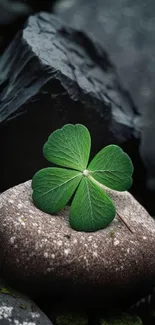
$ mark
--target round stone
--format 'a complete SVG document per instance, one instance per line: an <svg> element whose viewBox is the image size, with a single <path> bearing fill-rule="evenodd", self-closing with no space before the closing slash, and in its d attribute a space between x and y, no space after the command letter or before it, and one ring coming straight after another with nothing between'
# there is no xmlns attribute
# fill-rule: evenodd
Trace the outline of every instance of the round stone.
<svg viewBox="0 0 155 325"><path fill-rule="evenodd" d="M4 192L0 195L0 265L3 276L13 285L21 289L34 296L38 296L46 295L70 304L79 304L93 309L98 308L106 310L122 306L125 307L133 303L150 292L155 282L155 221L149 215L145 209L127 192L119 192L110 190L106 190L109 195L114 201L116 206L117 214L112 223L106 228L102 230L90 233L76 231L71 228L68 221L69 207L67 207L56 215L50 215L42 212L34 206L32 199L31 180L12 188Z"/></svg>

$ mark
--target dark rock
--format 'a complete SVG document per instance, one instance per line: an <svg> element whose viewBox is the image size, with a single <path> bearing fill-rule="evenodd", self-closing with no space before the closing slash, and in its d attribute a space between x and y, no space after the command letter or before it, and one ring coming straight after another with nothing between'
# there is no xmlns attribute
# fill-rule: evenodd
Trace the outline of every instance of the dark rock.
<svg viewBox="0 0 155 325"><path fill-rule="evenodd" d="M44 313L39 309L31 299L18 292L11 288L5 283L3 279L0 279L0 324L3 325L52 325L51 321L50 321Z"/></svg>
<svg viewBox="0 0 155 325"><path fill-rule="evenodd" d="M89 233L75 231L68 225L68 206L55 216L44 213L35 207L32 201L31 181L24 183L12 188L1 194L0 199L0 245L1 249L0 256L2 273L7 281L25 291L35 298L44 297L50 301L54 296L54 304L61 304L76 308L81 307L87 310L106 313L108 311L116 310L126 308L135 303L140 298L150 293L155 281L155 255L154 251L155 243L155 221L150 217L146 211L128 192L120 192L107 190L110 197L114 200L117 212L124 218L129 228L119 219L118 215L108 227L100 231Z"/></svg>
<svg viewBox="0 0 155 325"><path fill-rule="evenodd" d="M67 27L52 15L43 13L30 17L24 31L19 33L0 59L0 137L1 159L0 184L0 191L31 178L35 172L46 164L42 154L42 147L51 132L67 123L82 123L88 127L92 137L92 145L93 153L110 143L124 144L128 142L131 154L136 150L135 129L135 121L138 115L129 96L120 85L114 69L104 49L84 34Z"/></svg>
<svg viewBox="0 0 155 325"><path fill-rule="evenodd" d="M138 0L134 1L130 0L120 0L116 1L112 0L79 0L69 2L70 6L64 6L61 4L58 11L61 17L74 28L79 29L91 34L104 45L116 67L124 87L129 91L139 112L143 115L139 121L139 128L141 129L142 137L140 151L143 160L148 173L147 178L148 187L155 190L155 148L154 144L155 132L155 77L155 59L154 55L155 51L155 20L154 18L155 4L154 0L148 0L147 5L145 0ZM155 195L155 191L152 196Z"/></svg>

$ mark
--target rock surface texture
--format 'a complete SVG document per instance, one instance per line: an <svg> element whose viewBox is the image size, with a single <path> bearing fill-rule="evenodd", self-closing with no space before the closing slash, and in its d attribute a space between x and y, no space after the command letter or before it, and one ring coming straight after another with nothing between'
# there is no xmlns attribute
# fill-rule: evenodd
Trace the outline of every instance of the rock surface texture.
<svg viewBox="0 0 155 325"><path fill-rule="evenodd" d="M70 304L82 305L86 308L91 308L103 311L104 304L104 310L119 308L128 306L151 291L153 285L155 280L155 256L153 247L155 246L155 221L150 217L146 211L128 192L119 193L115 191L107 191L114 201L118 212L125 220L129 227L130 231L125 225L117 216L111 224L103 230L91 233L77 232L70 228L68 221L68 207L56 216L46 214L36 208L32 202L31 193L31 180L8 190L0 195L0 247L1 269L5 278L11 283L25 290L33 296L53 296L55 303L57 299Z"/></svg>
<svg viewBox="0 0 155 325"><path fill-rule="evenodd" d="M1 157L3 156L2 166L0 174L1 181L0 190L2 191L14 185L30 179L37 170L45 165L42 153L42 147L51 132L67 123L82 123L89 128L93 141L93 153L110 143L117 143L121 144L127 141L131 141L133 150L135 150L135 121L138 116L129 96L121 87L115 71L102 47L84 34L69 28L58 19L51 14L43 13L30 17L23 31L19 33L1 57L0 62L0 138Z"/></svg>
<svg viewBox="0 0 155 325"><path fill-rule="evenodd" d="M3 325L52 325L51 321L50 321L44 313L39 309L31 299L16 291L9 287L4 281L5 280L0 279L0 324Z"/></svg>

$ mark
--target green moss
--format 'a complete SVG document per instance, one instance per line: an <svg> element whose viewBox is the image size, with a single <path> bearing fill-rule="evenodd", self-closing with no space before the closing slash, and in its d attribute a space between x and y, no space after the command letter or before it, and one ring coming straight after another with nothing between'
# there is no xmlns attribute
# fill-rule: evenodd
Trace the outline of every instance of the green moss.
<svg viewBox="0 0 155 325"><path fill-rule="evenodd" d="M74 313L68 313L61 315L57 316L56 321L57 321L57 325L88 325L88 321L87 316ZM102 320L101 321L101 325L142 325L142 321L137 317L124 314L117 318L110 318Z"/></svg>
<svg viewBox="0 0 155 325"><path fill-rule="evenodd" d="M109 232L109 236L112 238L116 237L115 236L115 231L114 230L110 230Z"/></svg>
<svg viewBox="0 0 155 325"><path fill-rule="evenodd" d="M73 313L74 314L69 314L61 315L57 316L56 321L57 321L57 325L88 325L88 321L86 316L82 315L75 314Z"/></svg>
<svg viewBox="0 0 155 325"><path fill-rule="evenodd" d="M0 290L1 293L6 294L10 294L10 292L7 288L3 287L1 287Z"/></svg>
<svg viewBox="0 0 155 325"><path fill-rule="evenodd" d="M14 291L7 287L8 288L4 287L0 287L0 293L3 294L9 295L15 298L17 297Z"/></svg>
<svg viewBox="0 0 155 325"><path fill-rule="evenodd" d="M142 321L137 317L136 316L132 316L123 314L123 315L116 319L117 318L113 319L112 318L110 319L102 320L101 323L101 325L142 325Z"/></svg>
<svg viewBox="0 0 155 325"><path fill-rule="evenodd" d="M26 306L24 304L20 304L19 307L22 309L26 309Z"/></svg>

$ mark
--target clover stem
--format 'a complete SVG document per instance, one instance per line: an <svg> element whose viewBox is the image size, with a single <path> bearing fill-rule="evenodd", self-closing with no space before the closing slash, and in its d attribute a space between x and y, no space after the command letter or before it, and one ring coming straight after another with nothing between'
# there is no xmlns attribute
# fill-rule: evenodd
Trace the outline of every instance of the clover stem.
<svg viewBox="0 0 155 325"><path fill-rule="evenodd" d="M98 185L98 186L104 190L104 186L93 178L89 173L88 177L91 181ZM89 171L88 170L88 172L89 172Z"/></svg>

